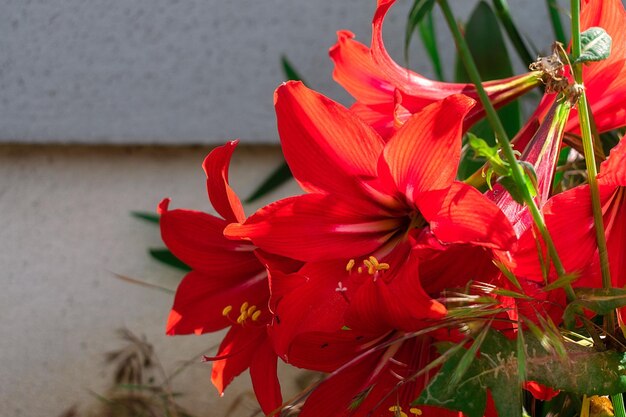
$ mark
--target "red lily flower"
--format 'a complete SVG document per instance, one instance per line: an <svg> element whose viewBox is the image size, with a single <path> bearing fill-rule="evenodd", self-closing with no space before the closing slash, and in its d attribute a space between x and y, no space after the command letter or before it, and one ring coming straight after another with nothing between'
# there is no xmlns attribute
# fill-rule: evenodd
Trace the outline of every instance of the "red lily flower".
<svg viewBox="0 0 626 417"><path fill-rule="evenodd" d="M565 269L570 273L579 272L581 277L574 282L574 286L602 288L601 278L589 185L582 185L552 197L544 207L545 220ZM613 287L624 287L626 283L626 265L623 254L626 250L626 171L626 142L622 141L611 151L610 157L601 165L598 181L609 259ZM516 263L516 270L532 275L532 271L537 269L537 255L529 251ZM572 241L577 244L572 248Z"/></svg>
<svg viewBox="0 0 626 417"><path fill-rule="evenodd" d="M439 240L449 243L469 243L487 247L506 248L514 242L514 233L504 215L475 189L454 180L460 155L462 118L475 103L472 99L458 95L430 105L414 116L386 143L375 131L342 106L308 89L300 82L289 82L278 88L275 97L279 131L285 157L296 179L308 194L285 199L261 209L242 225L235 223L228 226L225 232L228 237L250 239L259 247L271 253L305 261L343 259L346 263L351 258L374 256L381 259L410 233L424 240L432 233Z"/></svg>
<svg viewBox="0 0 626 417"><path fill-rule="evenodd" d="M478 97L475 88L472 84L439 82L428 79L419 74L402 67L392 60L384 47L382 31L384 17L396 0L379 0L373 21L372 50L354 40L354 34L348 31L338 31L338 42L328 51L335 64L333 78L357 100L351 109L372 126L384 137L388 137L413 114L417 112L429 104L454 94L464 94L475 99ZM529 91L540 84L540 72L530 72L525 74L505 79L485 82L484 86L493 104L497 107L501 107ZM484 116L484 109L479 104L466 115L464 129L468 128Z"/></svg>
<svg viewBox="0 0 626 417"><path fill-rule="evenodd" d="M223 235L224 228L230 223L245 220L244 211L238 198L228 184L228 166L237 142L233 141L212 151L205 160L203 165L207 176L207 186L209 197L214 207L224 219L198 211L177 209L168 210L169 199L163 200L159 206L161 232L163 241L176 257L192 268L179 285L168 321L166 331L168 335L195 334L207 333L230 327L213 362L212 381L220 395L236 376L249 368L254 389L263 410L268 413L278 407L282 402L279 383L276 375L277 357L267 336L267 325L271 318L267 305L269 294L266 269L255 254L255 247L248 242L227 240Z"/></svg>

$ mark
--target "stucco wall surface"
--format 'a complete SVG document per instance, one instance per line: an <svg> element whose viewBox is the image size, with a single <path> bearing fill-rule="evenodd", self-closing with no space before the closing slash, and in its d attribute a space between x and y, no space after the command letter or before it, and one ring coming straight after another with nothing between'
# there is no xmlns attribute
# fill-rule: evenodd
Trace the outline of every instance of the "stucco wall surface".
<svg viewBox="0 0 626 417"><path fill-rule="evenodd" d="M248 142L276 141L271 93L283 79L279 62L280 55L286 55L312 87L346 103L349 97L331 80L332 65L326 51L336 40L335 32L340 29L351 29L362 42L368 43L375 0L106 0L0 0L0 142L161 143L216 143L238 137ZM553 39L546 12L545 0L509 0L510 7L523 32L536 47L545 51ZM385 36L392 55L400 62L406 17L412 1L399 0L386 21ZM448 77L452 77L453 48L441 17L437 12L437 26L441 29L440 46ZM427 75L433 73L417 38L411 63L415 69ZM477 0L451 0L458 18L465 21ZM516 61L518 70L523 71L522 64Z"/></svg>
<svg viewBox="0 0 626 417"><path fill-rule="evenodd" d="M113 274L120 274L164 287L175 288L183 273L148 258L147 247L161 247L158 227L129 217L131 210L153 211L163 197L172 197L171 208L183 207L210 211L201 164L209 148L142 148L10 147L0 147L0 263L0 318L0 416L15 417L56 416L77 402L84 410L97 402L93 394L104 394L111 377L111 368L105 366L104 353L125 346L116 335L116 328L125 327L137 334L146 336L169 373L199 353L219 343L222 335L178 337L164 336L165 322L173 299L171 294L119 280ZM210 383L210 365L197 361L173 381L173 390L185 394L181 402L198 416L223 416L238 394L251 390L246 375L221 400ZM280 149L267 147L247 148L237 149L232 161L231 181L238 192L245 197L280 160ZM294 183L280 190L284 194L298 192ZM249 415L249 409L243 408L236 415ZM249 215L255 207L246 207Z"/></svg>

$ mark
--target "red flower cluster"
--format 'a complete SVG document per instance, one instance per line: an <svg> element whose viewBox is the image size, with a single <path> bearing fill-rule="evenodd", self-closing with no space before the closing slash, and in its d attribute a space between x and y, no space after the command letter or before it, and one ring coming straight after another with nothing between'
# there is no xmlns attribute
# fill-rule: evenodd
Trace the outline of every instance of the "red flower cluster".
<svg viewBox="0 0 626 417"><path fill-rule="evenodd" d="M300 417L458 415L452 411L412 405L437 368L429 365L438 357L433 341L465 343L468 339L449 314L459 302L473 299L472 290L492 299L500 315L500 330L513 334L521 316L536 321L549 316L558 323L566 300L561 291L545 292L546 276L537 257L536 233L528 213L499 186L485 194L456 179L464 131L484 115L472 85L434 82L398 66L386 53L382 40L382 19L395 0L380 0L374 17L371 49L355 41L352 34L343 30L330 54L335 63L335 78L357 101L350 110L295 81L277 88L274 99L283 153L304 194L274 202L246 219L241 203L228 182L228 166L237 141L215 148L204 161L209 199L220 217L191 210L168 210L168 198L159 205L163 241L174 254L193 269L179 286L167 326L167 334L205 333L230 328L213 360L213 383L221 394L234 377L249 368L254 389L263 411L268 414L294 404L283 404L276 372L277 357L294 366L332 374L312 391L300 409ZM526 149L521 157L536 168L538 193L536 198L568 272L580 272L579 286L601 287L589 190L586 184L551 197L552 180L563 131L577 132L576 118L555 120L554 94L546 95L517 144ZM602 26L613 38L614 49L609 59L585 67L586 88L599 132L626 125L626 53L623 30L626 14L620 0L585 0L581 27ZM626 244L626 145L620 143L601 167L600 188L614 284L620 287L626 284L623 252ZM538 85L540 73L534 72L484 85L494 105L503 105ZM517 276L526 298L489 295L489 288L512 289L511 284L494 264L504 265ZM533 382L526 387L539 396L547 396L544 389Z"/></svg>

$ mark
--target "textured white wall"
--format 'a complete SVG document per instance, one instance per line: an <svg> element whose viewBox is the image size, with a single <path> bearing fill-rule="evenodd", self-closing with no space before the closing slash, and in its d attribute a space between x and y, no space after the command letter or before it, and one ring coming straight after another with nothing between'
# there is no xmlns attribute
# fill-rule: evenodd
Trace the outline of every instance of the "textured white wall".
<svg viewBox="0 0 626 417"><path fill-rule="evenodd" d="M0 141L37 142L131 143L218 143L237 136L248 142L276 141L271 92L283 80L278 58L285 53L312 86L333 97L348 102L347 97L331 80L332 67L326 51L334 42L336 30L346 28L356 33L359 40L369 42L370 23L375 4L373 0L0 0ZM509 0L511 8L520 21L520 26L537 47L547 47L553 39L545 11L545 0ZM388 19L385 34L394 56L399 59L406 16L412 0L400 0ZM477 0L452 0L459 18L467 17ZM430 64L416 47L412 60L417 70L430 74ZM442 36L442 53L449 66L453 53L447 36ZM439 27L446 29L439 18Z"/></svg>

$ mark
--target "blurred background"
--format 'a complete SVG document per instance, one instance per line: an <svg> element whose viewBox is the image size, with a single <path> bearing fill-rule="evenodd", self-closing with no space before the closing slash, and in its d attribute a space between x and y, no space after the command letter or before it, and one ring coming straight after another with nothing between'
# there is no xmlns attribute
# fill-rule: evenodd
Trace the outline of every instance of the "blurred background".
<svg viewBox="0 0 626 417"><path fill-rule="evenodd" d="M0 414L10 416L72 415L89 415L111 397L110 387L119 373L145 371L142 382L166 381L164 392L195 416L250 415L255 411L248 379L242 376L220 399L210 383L210 365L199 362L200 353L213 353L223 334L169 338L163 332L173 295L164 289L174 290L184 272L157 262L148 255L147 248L161 248L158 226L131 216L132 211L153 211L161 198L172 197L171 207L212 211L206 197L202 160L212 147L231 139L242 138L231 165L231 183L242 198L250 195L282 162L273 112L272 92L285 78L280 57L287 57L309 86L349 106L351 98L331 80L332 65L327 53L339 29L350 29L362 43L369 43L375 0L230 0L0 0L0 256L0 335ZM548 18L545 0L509 0L510 9L524 37L538 51L547 52L554 38ZM392 56L401 64L405 27L412 0L398 0L385 23L385 39ZM438 10L434 16L445 79L454 79L454 48ZM411 68L430 77L436 76L420 41L416 37L411 46ZM248 215L268 201L299 192L297 186L291 182L246 207ZM479 1L452 0L457 17L464 23ZM285 373L286 391L293 393L299 383L295 372ZM526 65L512 52L511 59L515 72L524 72ZM120 338L119 328L130 331Z"/></svg>

